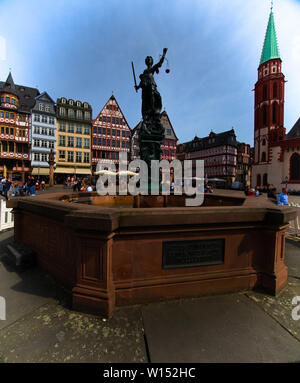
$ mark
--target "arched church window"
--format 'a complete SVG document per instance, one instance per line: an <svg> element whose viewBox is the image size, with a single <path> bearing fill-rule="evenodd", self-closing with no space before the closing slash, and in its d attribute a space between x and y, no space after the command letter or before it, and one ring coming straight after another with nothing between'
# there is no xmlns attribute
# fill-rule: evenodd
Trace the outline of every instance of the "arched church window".
<svg viewBox="0 0 300 383"><path fill-rule="evenodd" d="M267 86L266 83L263 87L263 101L267 100Z"/></svg>
<svg viewBox="0 0 300 383"><path fill-rule="evenodd" d="M272 122L275 123L277 122L277 102L274 102L272 106Z"/></svg>
<svg viewBox="0 0 300 383"><path fill-rule="evenodd" d="M294 153L291 157L290 162L290 175L292 180L300 180L300 156L298 153Z"/></svg>
<svg viewBox="0 0 300 383"><path fill-rule="evenodd" d="M259 173L257 176L257 186L260 187L261 185L261 176Z"/></svg>
<svg viewBox="0 0 300 383"><path fill-rule="evenodd" d="M263 175L263 186L267 186L268 182L267 177L267 173L266 173L264 174Z"/></svg>
<svg viewBox="0 0 300 383"><path fill-rule="evenodd" d="M267 110L266 106L263 106L263 125L267 125Z"/></svg>
<svg viewBox="0 0 300 383"><path fill-rule="evenodd" d="M276 98L277 96L277 83L274 83L273 86L273 98Z"/></svg>
<svg viewBox="0 0 300 383"><path fill-rule="evenodd" d="M266 162L266 153L264 152L262 152L261 162L262 160L262 162Z"/></svg>
<svg viewBox="0 0 300 383"><path fill-rule="evenodd" d="M262 141L262 145L265 146L266 144L266 140L264 138Z"/></svg>

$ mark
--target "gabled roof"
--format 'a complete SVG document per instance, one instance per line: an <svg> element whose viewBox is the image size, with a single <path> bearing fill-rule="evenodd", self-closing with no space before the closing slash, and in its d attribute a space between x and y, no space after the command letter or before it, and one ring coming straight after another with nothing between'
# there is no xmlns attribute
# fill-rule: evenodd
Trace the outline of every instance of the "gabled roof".
<svg viewBox="0 0 300 383"><path fill-rule="evenodd" d="M45 90L44 92L43 92L39 95L36 97L36 100L49 102L53 104L55 104L55 102L49 95Z"/></svg>
<svg viewBox="0 0 300 383"><path fill-rule="evenodd" d="M172 132L172 134L177 142L178 140L178 139L176 135L175 131L170 121L170 119L166 111L164 110L161 114L161 118L164 117L166 117L170 128L171 128Z"/></svg>
<svg viewBox="0 0 300 383"><path fill-rule="evenodd" d="M0 82L0 92L6 92L14 94L19 98L19 101L18 110L21 111L29 113L30 111L33 107L35 103L35 98L40 94L38 89L24 86L22 85L16 85L13 80L11 73L10 72L5 82L1 81Z"/></svg>
<svg viewBox="0 0 300 383"><path fill-rule="evenodd" d="M200 138L196 136L192 141L181 143L182 147L185 149L183 150L194 151L225 145L228 145L236 147L237 145L236 137L234 129L232 129L224 132L218 133L211 131L209 135L205 137Z"/></svg>
<svg viewBox="0 0 300 383"><path fill-rule="evenodd" d="M94 124L99 118L102 114L106 108L106 107L109 103L111 101L115 102L122 116L122 118L124 118L126 124L130 131L131 131L131 129L124 114L121 109L114 95L112 95L107 101L96 117L96 118L92 120L92 124Z"/></svg>
<svg viewBox="0 0 300 383"><path fill-rule="evenodd" d="M260 61L260 65L272 59L276 59L280 58L279 50L277 40L275 28L274 18L272 10L271 10L270 14L267 28L262 52Z"/></svg>
<svg viewBox="0 0 300 383"><path fill-rule="evenodd" d="M300 137L300 117L286 136L287 139L295 138Z"/></svg>
<svg viewBox="0 0 300 383"><path fill-rule="evenodd" d="M173 140L175 137L175 139L177 143L178 139L176 135L172 125L169 118L168 113L167 115L166 111L163 111L161 114L161 118L164 117L166 117L168 121L168 127L171 128L172 132L172 135L174 135L174 138L172 137ZM132 136L133 135L137 132L138 135L139 133L140 128L141 130L142 120L133 128L132 132ZM169 139L171 139L166 136L166 129L165 132L164 130L165 138Z"/></svg>

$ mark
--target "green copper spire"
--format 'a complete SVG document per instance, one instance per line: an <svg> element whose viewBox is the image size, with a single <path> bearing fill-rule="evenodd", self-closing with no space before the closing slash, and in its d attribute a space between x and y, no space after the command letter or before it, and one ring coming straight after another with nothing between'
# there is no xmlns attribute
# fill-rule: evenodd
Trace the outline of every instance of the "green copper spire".
<svg viewBox="0 0 300 383"><path fill-rule="evenodd" d="M265 37L264 44L261 57L260 64L264 63L272 59L275 59L280 58L279 49L278 47L276 34L274 20L272 9L271 10L269 18L268 25Z"/></svg>

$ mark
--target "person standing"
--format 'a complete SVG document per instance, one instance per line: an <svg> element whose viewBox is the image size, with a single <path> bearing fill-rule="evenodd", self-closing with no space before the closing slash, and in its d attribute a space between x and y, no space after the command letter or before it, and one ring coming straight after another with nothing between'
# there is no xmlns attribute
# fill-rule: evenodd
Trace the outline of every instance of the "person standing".
<svg viewBox="0 0 300 383"><path fill-rule="evenodd" d="M4 195L6 199L7 201L8 199L8 193L11 187L11 183L9 179L6 179L4 185Z"/></svg>
<svg viewBox="0 0 300 383"><path fill-rule="evenodd" d="M277 200L278 205L282 206L283 205L288 205L288 192L287 188L283 188L281 193L278 195Z"/></svg>
<svg viewBox="0 0 300 383"><path fill-rule="evenodd" d="M77 191L80 192L82 186L82 182L80 178L79 177L77 184Z"/></svg>
<svg viewBox="0 0 300 383"><path fill-rule="evenodd" d="M33 176L31 176L29 180L28 186L29 190L29 194L32 196L35 196L35 181Z"/></svg>
<svg viewBox="0 0 300 383"><path fill-rule="evenodd" d="M276 199L274 200L278 199L276 197L276 188L273 187L273 185L268 185L267 196L270 199Z"/></svg>

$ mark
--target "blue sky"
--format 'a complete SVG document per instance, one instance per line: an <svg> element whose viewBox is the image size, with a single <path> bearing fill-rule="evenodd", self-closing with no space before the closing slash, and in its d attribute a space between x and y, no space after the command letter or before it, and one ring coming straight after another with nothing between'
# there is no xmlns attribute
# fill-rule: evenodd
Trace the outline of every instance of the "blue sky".
<svg viewBox="0 0 300 383"><path fill-rule="evenodd" d="M16 83L31 86L37 86L42 93L45 89L54 100L62 96L88 102L92 105L94 118L113 92L131 128L137 124L141 117L141 93L135 93L130 61L134 61L137 78L144 69L144 58L150 54L156 62L164 47L168 48L167 56L171 70L169 74L165 73L165 63L156 80L163 102L180 142L190 140L196 135L200 137L208 135L210 131L220 132L234 127L238 140L253 144L253 90L257 77L257 69L259 62L270 9L270 0L108 0L53 0L49 2L37 0L1 0L0 5L1 20L0 31L0 80L6 80L10 66ZM299 73L300 51L300 0L274 0L275 23L284 73L286 77L285 124L288 131L300 116L300 78Z"/></svg>

